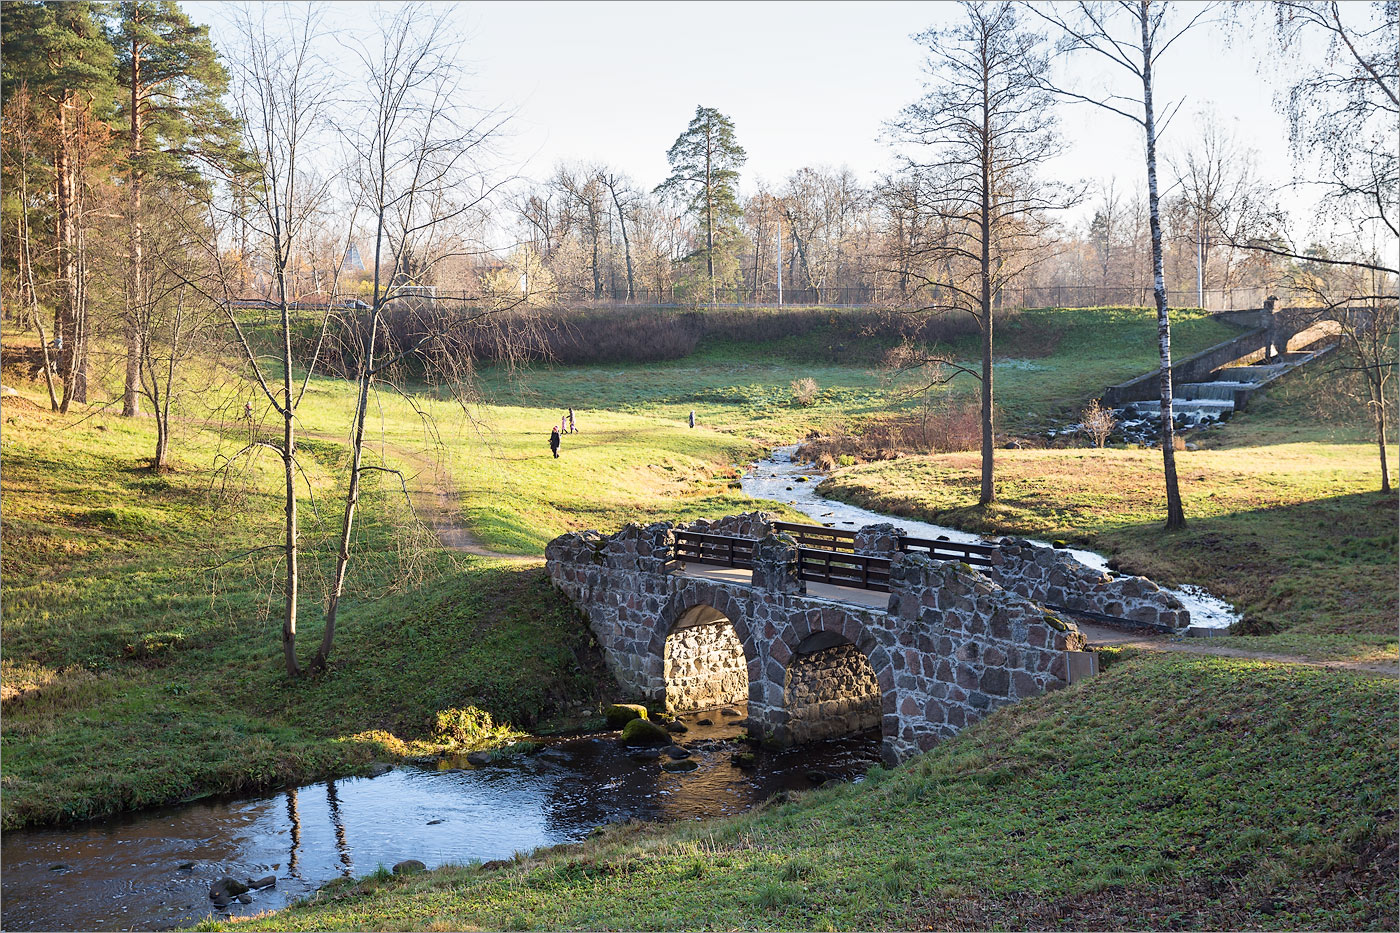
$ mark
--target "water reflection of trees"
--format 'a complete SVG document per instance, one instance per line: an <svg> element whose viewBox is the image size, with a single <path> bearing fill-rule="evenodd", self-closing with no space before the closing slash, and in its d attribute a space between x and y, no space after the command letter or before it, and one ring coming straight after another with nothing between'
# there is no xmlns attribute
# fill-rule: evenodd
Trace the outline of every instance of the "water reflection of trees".
<svg viewBox="0 0 1400 933"><path fill-rule="evenodd" d="M327 800L329 816L334 830L339 861L342 865L342 875L351 876L353 867L353 860L341 812L339 798L335 782L330 780L327 784Z"/></svg>
<svg viewBox="0 0 1400 933"><path fill-rule="evenodd" d="M287 816L290 822L290 848L288 864L288 875L301 879L299 854L301 846L301 824L298 806L298 790L295 786L286 791Z"/></svg>

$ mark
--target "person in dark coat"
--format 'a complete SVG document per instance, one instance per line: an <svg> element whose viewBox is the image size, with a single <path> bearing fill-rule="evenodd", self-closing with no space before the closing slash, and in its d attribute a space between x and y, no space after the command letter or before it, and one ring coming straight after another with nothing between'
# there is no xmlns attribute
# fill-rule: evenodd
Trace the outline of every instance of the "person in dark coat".
<svg viewBox="0 0 1400 933"><path fill-rule="evenodd" d="M578 433L576 428L574 410L570 406L567 417L569 433Z"/></svg>
<svg viewBox="0 0 1400 933"><path fill-rule="evenodd" d="M549 441L549 445L552 451L554 458L558 458L561 441L560 432L558 426L552 427L551 436Z"/></svg>

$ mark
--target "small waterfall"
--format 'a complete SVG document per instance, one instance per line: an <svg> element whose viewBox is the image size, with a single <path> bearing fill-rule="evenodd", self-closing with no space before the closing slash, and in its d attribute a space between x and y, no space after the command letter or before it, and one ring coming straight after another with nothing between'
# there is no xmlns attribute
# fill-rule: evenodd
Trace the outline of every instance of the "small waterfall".
<svg viewBox="0 0 1400 933"><path fill-rule="evenodd" d="M1175 397L1187 400L1206 400L1229 401L1233 404L1236 389L1249 388L1250 383L1219 381L1214 382L1194 383L1185 384L1175 387Z"/></svg>

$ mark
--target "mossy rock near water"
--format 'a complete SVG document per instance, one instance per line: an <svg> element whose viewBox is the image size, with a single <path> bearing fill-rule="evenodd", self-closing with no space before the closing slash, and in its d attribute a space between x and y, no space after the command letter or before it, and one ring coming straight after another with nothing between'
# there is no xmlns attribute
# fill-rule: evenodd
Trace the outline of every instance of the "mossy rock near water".
<svg viewBox="0 0 1400 933"><path fill-rule="evenodd" d="M612 704L605 711L605 717L610 728L621 728L631 721L638 719L648 719L646 707L638 704Z"/></svg>
<svg viewBox="0 0 1400 933"><path fill-rule="evenodd" d="M670 745L672 741L671 735L663 728L645 718L636 718L626 723L621 732L619 741L624 745L645 746Z"/></svg>

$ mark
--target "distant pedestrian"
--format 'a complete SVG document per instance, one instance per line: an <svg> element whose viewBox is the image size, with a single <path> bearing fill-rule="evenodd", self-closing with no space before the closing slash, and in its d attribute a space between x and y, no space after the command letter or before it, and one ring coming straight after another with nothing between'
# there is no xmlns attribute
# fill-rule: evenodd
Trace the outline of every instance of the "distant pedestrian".
<svg viewBox="0 0 1400 933"><path fill-rule="evenodd" d="M689 413L689 427L694 430L695 424L695 413L692 409Z"/></svg>
<svg viewBox="0 0 1400 933"><path fill-rule="evenodd" d="M568 410L567 421L568 419L568 431L570 434L577 433L574 411L571 406Z"/></svg>
<svg viewBox="0 0 1400 933"><path fill-rule="evenodd" d="M251 422L253 411L251 401L246 401L243 412L243 420Z"/></svg>
<svg viewBox="0 0 1400 933"><path fill-rule="evenodd" d="M557 426L552 428L549 444L555 459L559 458L559 451L561 443L560 429Z"/></svg>

